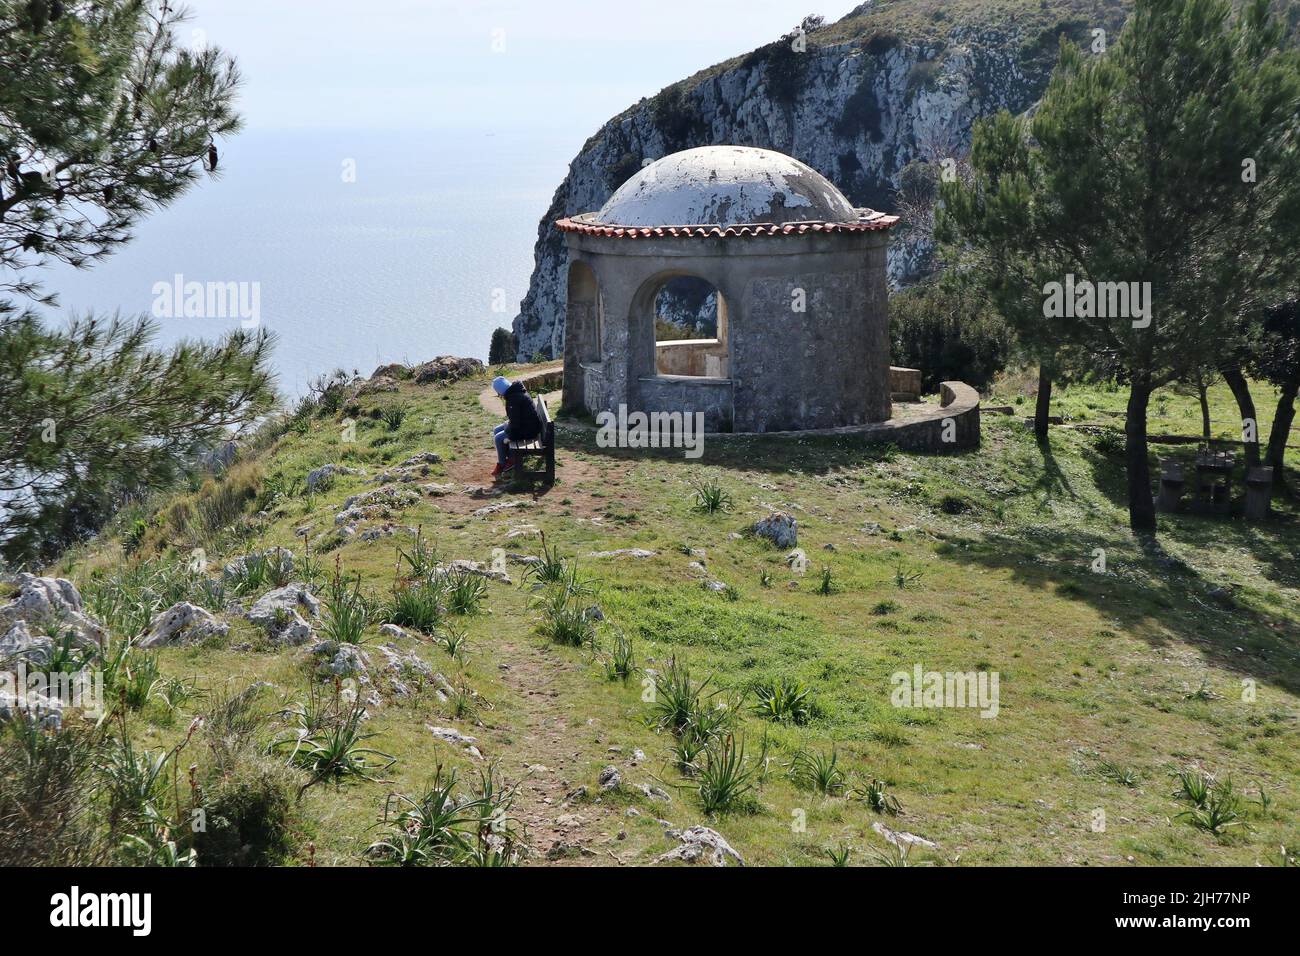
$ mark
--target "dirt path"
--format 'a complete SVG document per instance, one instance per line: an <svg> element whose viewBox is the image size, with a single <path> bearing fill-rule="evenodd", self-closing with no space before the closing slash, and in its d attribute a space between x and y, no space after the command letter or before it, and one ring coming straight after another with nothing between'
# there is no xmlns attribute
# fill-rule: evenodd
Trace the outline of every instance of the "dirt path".
<svg viewBox="0 0 1300 956"><path fill-rule="evenodd" d="M589 682L593 677L582 664L567 660L546 647L519 640L494 647L502 682L519 698L522 706L509 727L510 746L518 765L509 769L523 778L513 811L526 828L532 865L610 865L634 854L619 834L626 834L625 808L616 804L595 802L590 798L599 792L591 767L604 761L621 767L626 758L607 755L601 741L611 739L600 718L578 715L567 702L576 697L566 689L574 681ZM583 786L588 796L580 795Z"/></svg>
<svg viewBox="0 0 1300 956"><path fill-rule="evenodd" d="M479 401L481 406L492 415L501 418L504 414L504 408L501 400L490 385L479 393ZM511 381L521 381L526 384L532 379L537 377L556 373L562 370L563 366L561 361L540 366L516 377ZM542 394L548 408L553 416L558 407L562 397L562 392L558 390Z"/></svg>

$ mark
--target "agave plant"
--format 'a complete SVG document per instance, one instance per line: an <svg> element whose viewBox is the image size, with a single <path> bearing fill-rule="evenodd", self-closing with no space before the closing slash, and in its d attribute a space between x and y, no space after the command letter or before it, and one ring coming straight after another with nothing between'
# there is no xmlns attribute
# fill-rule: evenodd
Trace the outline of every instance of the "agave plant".
<svg viewBox="0 0 1300 956"><path fill-rule="evenodd" d="M883 781L872 778L864 785L854 789L853 795L864 801L874 812L891 815L896 815L902 812L901 804L893 795L888 792Z"/></svg>
<svg viewBox="0 0 1300 956"><path fill-rule="evenodd" d="M785 676L778 679L757 684L753 688L756 699L753 709L758 716L777 722L788 722L801 725L806 723L812 718L812 709L809 699L811 691L801 683Z"/></svg>
<svg viewBox="0 0 1300 956"><path fill-rule="evenodd" d="M802 789L813 790L827 796L833 796L843 791L848 781L843 771L838 765L838 754L833 746L829 753L823 751L801 749L794 754L788 767L789 779Z"/></svg>
<svg viewBox="0 0 1300 956"><path fill-rule="evenodd" d="M365 713L360 703L353 701L343 713L338 710L320 720L315 729L308 729L305 724L274 741L270 747L273 752L288 751L288 761L311 775L299 790L299 796L313 785L326 780L340 781L350 777L370 780L396 763L396 758L384 752L362 745L377 734L363 732L361 728Z"/></svg>
<svg viewBox="0 0 1300 956"><path fill-rule="evenodd" d="M746 758L743 738L738 741L730 734L705 748L703 764L699 768L699 784L698 791L703 811L711 814L727 812L745 807L748 803L749 794L755 789L758 771L757 766Z"/></svg>

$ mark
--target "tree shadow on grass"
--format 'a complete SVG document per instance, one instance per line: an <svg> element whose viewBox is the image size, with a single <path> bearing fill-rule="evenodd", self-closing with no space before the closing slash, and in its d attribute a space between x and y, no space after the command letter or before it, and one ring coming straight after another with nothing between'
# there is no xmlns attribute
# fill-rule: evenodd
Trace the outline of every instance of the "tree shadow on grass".
<svg viewBox="0 0 1300 956"><path fill-rule="evenodd" d="M944 550L937 559L1006 571L1018 585L1037 590L1053 589L1062 600L1082 601L1112 619L1127 632L1158 648L1174 639L1199 648L1208 662L1231 672L1276 683L1293 694L1300 694L1300 628L1284 619L1239 604L1199 572L1166 552L1157 539L1130 539L1118 548L1114 536L1076 530L1055 530L1038 527L1023 534L1012 533ZM1106 552L1107 572L1101 575L1090 570L1098 548Z"/></svg>
<svg viewBox="0 0 1300 956"><path fill-rule="evenodd" d="M1073 499L1078 498L1065 472L1061 468L1052 450L1050 440L1035 440L1035 446L1041 455L1042 461L1042 471L1031 487L1031 492L1036 494L1041 493L1041 497L1035 509L1040 512L1048 508L1056 496L1063 496Z"/></svg>
<svg viewBox="0 0 1300 956"><path fill-rule="evenodd" d="M790 437L732 436L712 441L706 438L702 457L686 459L683 448L610 448L597 446L594 429L569 427L557 440L561 448L609 458L635 462L652 461L689 467L709 466L728 469L777 473L797 472L818 476L841 470L849 470L884 460L896 455L923 458L960 456L978 454L980 449L967 449L940 455L899 451L892 443L859 435Z"/></svg>

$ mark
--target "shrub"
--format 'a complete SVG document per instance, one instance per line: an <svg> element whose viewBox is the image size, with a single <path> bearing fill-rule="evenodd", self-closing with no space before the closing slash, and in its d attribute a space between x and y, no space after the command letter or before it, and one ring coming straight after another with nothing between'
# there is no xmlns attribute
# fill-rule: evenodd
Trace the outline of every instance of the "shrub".
<svg viewBox="0 0 1300 956"><path fill-rule="evenodd" d="M295 793L301 782L283 764L250 754L230 773L219 777L210 791L204 794L205 827L194 835L194 846L201 866L266 866L281 863L292 850L297 818Z"/></svg>
<svg viewBox="0 0 1300 956"><path fill-rule="evenodd" d="M515 361L518 348L517 340L511 331L505 328L499 327L493 331L490 342L488 361L489 366L497 366Z"/></svg>
<svg viewBox="0 0 1300 956"><path fill-rule="evenodd" d="M399 571L404 565L408 568L410 577L427 580L438 570L436 545L428 543L423 536L422 525L417 530L413 547L409 552L399 545L397 549L398 565Z"/></svg>
<svg viewBox="0 0 1300 956"><path fill-rule="evenodd" d="M261 471L254 465L240 464L230 469L222 477L210 479L201 486L194 503L200 531L207 535L212 535L231 526L243 516L248 505L257 500L261 481Z"/></svg>
<svg viewBox="0 0 1300 956"><path fill-rule="evenodd" d="M351 777L373 781L373 774L392 766L396 758L363 744L377 734L362 731L362 721L366 715L364 707L355 701L345 706L341 696L336 694L332 707L324 714L304 709L298 712L300 723L298 727L280 735L272 744L272 752L287 751L289 763L307 772L310 778L299 788L298 796L317 783L327 780L339 781Z"/></svg>
<svg viewBox="0 0 1300 956"><path fill-rule="evenodd" d="M955 379L979 388L985 388L996 374L1004 368L1011 354L1012 336L1007 325L986 302L964 289L955 291L938 282L928 282L905 290L890 298L890 324L891 354L896 364L920 369L924 389L933 392L941 381Z"/></svg>
<svg viewBox="0 0 1300 956"><path fill-rule="evenodd" d="M485 579L480 575L470 571L458 570L446 576L445 581L446 605L449 611L458 615L472 615L478 612L480 605L487 595L487 585Z"/></svg>
<svg viewBox="0 0 1300 956"><path fill-rule="evenodd" d="M674 151L698 144L707 136L708 126L694 100L686 94L684 86L680 83L662 90L654 99L651 108L652 121L667 145Z"/></svg>
<svg viewBox="0 0 1300 956"><path fill-rule="evenodd" d="M1106 428L1096 433L1092 441L1092 446L1095 451L1104 457L1113 458L1123 454L1126 446L1126 438L1120 430Z"/></svg>
<svg viewBox="0 0 1300 956"><path fill-rule="evenodd" d="M539 635L557 644L575 647L594 646L596 642L596 626L584 609L579 594L563 586L552 586L539 602L543 618L537 629Z"/></svg>
<svg viewBox="0 0 1300 956"><path fill-rule="evenodd" d="M225 579L236 595L245 595L271 588L283 587L293 579L292 560L287 553L278 548L267 553L251 554L236 564L231 574Z"/></svg>
<svg viewBox="0 0 1300 956"><path fill-rule="evenodd" d="M566 561L561 555L558 549L547 546L544 533L542 539L542 549L537 561L529 565L524 574L525 579L531 578L541 584L553 584L563 582L569 569Z"/></svg>
<svg viewBox="0 0 1300 956"><path fill-rule="evenodd" d="M385 802L383 825L388 829L385 838L371 844L366 854L373 862L384 865L415 866L456 865L503 866L518 863L518 847L521 837L511 812L518 786L499 783L496 777L496 765L480 769L477 786L459 792L456 769L444 776L443 767L438 765L433 781L421 796L414 798L401 794L391 794Z"/></svg>
<svg viewBox="0 0 1300 956"><path fill-rule="evenodd" d="M219 606L225 602L220 585L194 572L180 562L151 558L122 565L109 575L94 574L83 586L82 595L89 612L103 623L111 633L134 637L141 633L157 613L181 601L188 601L209 606Z"/></svg>
<svg viewBox="0 0 1300 956"><path fill-rule="evenodd" d="M604 659L606 675L611 680L617 680L626 683L635 672L637 668L634 646L631 639L621 631L616 631L612 649L606 654Z"/></svg>
<svg viewBox="0 0 1300 956"><path fill-rule="evenodd" d="M890 815L898 815L901 811L901 805L895 797L887 792L885 785L882 781L872 778L866 785L855 789L853 795L864 801L874 812Z"/></svg>
<svg viewBox="0 0 1300 956"><path fill-rule="evenodd" d="M103 756L102 738L97 730L79 727L56 730L42 728L38 722L22 716L0 722L0 866L96 865L104 862L104 847L95 837L95 821L92 815L94 774Z"/></svg>
<svg viewBox="0 0 1300 956"><path fill-rule="evenodd" d="M873 70L866 70L857 88L847 99L841 114L834 123L836 133L841 137L851 139L864 135L872 142L880 142L883 137L881 122L883 116L875 90L875 74Z"/></svg>
<svg viewBox="0 0 1300 956"><path fill-rule="evenodd" d="M691 679L688 665L673 657L665 669L654 676L654 700L652 706L652 717L657 728L680 735L698 721L698 716L705 708L705 703L711 695L706 693L711 677L698 684Z"/></svg>
<svg viewBox="0 0 1300 956"><path fill-rule="evenodd" d="M940 510L944 513L950 515L958 515L963 514L971 510L971 503L963 496L949 493L943 495L940 501Z"/></svg>

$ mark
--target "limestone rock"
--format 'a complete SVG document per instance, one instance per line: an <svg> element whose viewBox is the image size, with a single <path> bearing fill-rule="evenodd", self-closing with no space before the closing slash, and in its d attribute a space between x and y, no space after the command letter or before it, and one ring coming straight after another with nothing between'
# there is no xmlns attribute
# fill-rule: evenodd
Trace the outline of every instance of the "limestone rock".
<svg viewBox="0 0 1300 956"><path fill-rule="evenodd" d="M14 623L4 635L0 637L0 668L12 666L21 661L29 667L42 667L47 664L54 649L54 643L51 638L44 636L33 636L26 621L19 620Z"/></svg>
<svg viewBox="0 0 1300 956"><path fill-rule="evenodd" d="M331 641L320 641L311 648L311 653L322 660L317 666L317 675L328 678L357 679L364 683L368 683L370 664L368 656L356 645Z"/></svg>
<svg viewBox="0 0 1300 956"><path fill-rule="evenodd" d="M303 583L292 583L282 588L269 591L257 600L245 617L254 624L263 628L271 638L279 643L295 645L303 644L313 637L314 633L308 619L314 619L319 616L320 604Z"/></svg>
<svg viewBox="0 0 1300 956"><path fill-rule="evenodd" d="M784 550L794 548L797 544L797 521L792 515L782 512L774 512L755 523L752 527L753 534L769 541L778 548Z"/></svg>
<svg viewBox="0 0 1300 956"><path fill-rule="evenodd" d="M903 849L909 849L913 846L919 846L927 849L938 850L938 844L930 840L905 831L895 831L876 820L872 825L872 829L892 844Z"/></svg>
<svg viewBox="0 0 1300 956"><path fill-rule="evenodd" d="M449 384L462 378L483 373L486 367L479 359L450 356L440 356L413 369L414 378L417 384L425 384L438 383Z"/></svg>
<svg viewBox="0 0 1300 956"><path fill-rule="evenodd" d="M360 533L359 539L363 541L372 541L393 536L399 534L414 536L419 532L415 527L390 524L386 523L380 526L370 528Z"/></svg>
<svg viewBox="0 0 1300 956"><path fill-rule="evenodd" d="M597 782L602 791L612 791L617 790L621 787L622 779L620 771L617 767L611 765L606 767L599 773Z"/></svg>
<svg viewBox="0 0 1300 956"><path fill-rule="evenodd" d="M396 379L386 375L378 375L358 386L355 392L355 397L361 397L373 394L398 392L399 384Z"/></svg>
<svg viewBox="0 0 1300 956"><path fill-rule="evenodd" d="M370 378L372 380L380 378L388 378L399 380L409 377L410 373L410 369L404 364L400 363L389 363L376 368Z"/></svg>
<svg viewBox="0 0 1300 956"><path fill-rule="evenodd" d="M334 463L324 465L309 472L306 478L306 486L309 491L314 491L327 485L337 475L364 475L364 470L345 466Z"/></svg>
<svg viewBox="0 0 1300 956"><path fill-rule="evenodd" d="M625 548L608 551L594 552L590 552L588 556L594 558L608 558L625 556L635 558L646 558L653 557L658 553L652 550L635 548L627 549Z"/></svg>
<svg viewBox="0 0 1300 956"><path fill-rule="evenodd" d="M468 754L478 759L482 756L476 745L476 738L461 733L453 728L438 727L430 725L425 726L435 738L462 748Z"/></svg>
<svg viewBox="0 0 1300 956"><path fill-rule="evenodd" d="M20 573L17 580L19 594L6 605L0 607L0 628L9 629L19 621L46 634L57 642L69 637L73 645L82 648L102 648L105 638L103 626L84 612L81 596L73 584L66 579L36 576L28 573Z"/></svg>
<svg viewBox="0 0 1300 956"><path fill-rule="evenodd" d="M154 617L139 642L139 647L150 648L173 644L188 644L197 643L212 637L225 637L230 628L203 608L188 602L179 602Z"/></svg>
<svg viewBox="0 0 1300 956"><path fill-rule="evenodd" d="M723 867L733 863L744 867L743 857L718 833L707 826L694 825L683 831L669 830L666 834L671 838L681 840L681 845L657 858L655 863L676 862L696 863L704 862L714 866Z"/></svg>
<svg viewBox="0 0 1300 956"><path fill-rule="evenodd" d="M386 520L392 517L395 512L420 502L420 494L410 489L386 485L372 491L352 495L345 500L342 511L335 516L335 526L349 525L357 521L382 519Z"/></svg>
<svg viewBox="0 0 1300 956"><path fill-rule="evenodd" d="M521 500L511 500L513 501L500 502L480 508L472 512L472 516L482 518L504 511L525 506L525 502Z"/></svg>
<svg viewBox="0 0 1300 956"><path fill-rule="evenodd" d="M511 578L506 572L495 569L489 565L467 559L454 559L448 565L437 568L436 574L443 575L457 573L475 574L491 580L506 584L512 584Z"/></svg>
<svg viewBox="0 0 1300 956"><path fill-rule="evenodd" d="M35 719L43 729L57 728L61 725L64 708L63 703L55 696L45 693L23 691L21 695L7 690L0 690L0 722L24 716L29 719Z"/></svg>
<svg viewBox="0 0 1300 956"><path fill-rule="evenodd" d="M399 464L384 471L372 480L378 483L385 483L398 482L409 483L428 476L436 465L440 464L442 460L440 455L432 452L425 451L412 456Z"/></svg>

